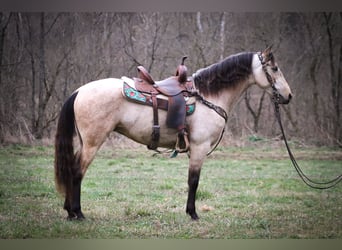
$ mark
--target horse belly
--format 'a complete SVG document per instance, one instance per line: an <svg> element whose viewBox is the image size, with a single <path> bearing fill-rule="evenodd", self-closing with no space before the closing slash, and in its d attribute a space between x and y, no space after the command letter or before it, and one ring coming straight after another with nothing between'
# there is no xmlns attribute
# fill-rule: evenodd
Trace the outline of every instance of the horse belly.
<svg viewBox="0 0 342 250"><path fill-rule="evenodd" d="M153 122L153 111L152 107L142 105L133 103L123 99L121 106L121 111L122 115L120 121L115 128L114 131L124 135L129 138L137 142L148 146L151 142L151 138ZM177 134L177 130L167 128L165 124L166 118L166 112L162 110L158 111L160 130L160 135L159 146L167 148L173 148L176 142Z"/></svg>

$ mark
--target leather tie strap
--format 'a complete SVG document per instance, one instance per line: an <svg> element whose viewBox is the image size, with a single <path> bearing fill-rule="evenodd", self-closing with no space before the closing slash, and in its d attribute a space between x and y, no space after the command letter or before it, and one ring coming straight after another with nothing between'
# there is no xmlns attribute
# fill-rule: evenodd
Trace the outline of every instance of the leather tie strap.
<svg viewBox="0 0 342 250"><path fill-rule="evenodd" d="M160 127L159 122L158 113L157 92L152 91L151 94L152 103L153 109L153 124L151 138L151 142L149 146L148 144L148 148L152 150L156 150L158 146L160 135Z"/></svg>

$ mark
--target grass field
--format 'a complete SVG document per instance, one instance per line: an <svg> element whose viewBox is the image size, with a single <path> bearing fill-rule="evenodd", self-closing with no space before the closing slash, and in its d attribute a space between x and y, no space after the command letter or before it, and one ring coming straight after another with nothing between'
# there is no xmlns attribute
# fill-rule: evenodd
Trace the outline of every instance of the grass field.
<svg viewBox="0 0 342 250"><path fill-rule="evenodd" d="M155 155L143 147L131 149L102 149L89 169L82 185L82 207L87 220L79 222L66 221L66 212L62 209L63 201L55 191L53 172L53 147L48 147L12 145L0 148L0 238L124 238L128 239L145 238L214 238L218 239L277 238L342 238L342 183L333 189L322 191L310 189L300 180L292 166L283 147L268 146L267 143L257 142L246 148L219 147L206 161L203 167L196 204L200 220L194 223L185 212L185 206L187 195L187 172L188 160L186 154L170 160L167 155ZM342 149L314 148L300 148L293 145L293 149L303 170L311 177L318 180L326 180L342 173Z"/></svg>

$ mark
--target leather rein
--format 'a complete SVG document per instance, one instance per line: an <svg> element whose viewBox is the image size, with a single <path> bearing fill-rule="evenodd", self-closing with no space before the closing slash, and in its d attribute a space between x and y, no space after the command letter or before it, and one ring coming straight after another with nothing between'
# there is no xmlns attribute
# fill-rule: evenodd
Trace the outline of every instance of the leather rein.
<svg viewBox="0 0 342 250"><path fill-rule="evenodd" d="M225 110L222 108L206 100L205 100L197 91L195 95L197 100L211 109L212 109L225 120L225 124L222 130L219 138L215 145L207 154L208 157L217 147L220 143L223 137L225 130L226 125L228 120L228 116Z"/></svg>
<svg viewBox="0 0 342 250"><path fill-rule="evenodd" d="M226 111L222 108L204 99L204 98L196 89L196 84L193 77L192 81L195 89L191 94L192 97L193 95L196 99L198 101L214 111L225 120L225 123L218 140L215 144L215 145L207 154L208 157L217 147L220 143L223 137L225 130L226 125L228 120L228 116Z"/></svg>
<svg viewBox="0 0 342 250"><path fill-rule="evenodd" d="M296 161L294 156L288 144L285 134L281 119L281 115L280 111L279 102L280 95L275 86L275 81L268 72L266 66L266 62L263 57L261 53L258 53L259 58L262 65L262 68L265 74L268 81L271 85L273 91L273 95L272 99L274 104L275 111L275 115L279 125L289 156L296 171L304 183L308 186L315 189L328 189L333 187L337 185L342 179L342 175L340 175L333 179L329 181L323 182L318 182L311 179L305 175L300 167Z"/></svg>

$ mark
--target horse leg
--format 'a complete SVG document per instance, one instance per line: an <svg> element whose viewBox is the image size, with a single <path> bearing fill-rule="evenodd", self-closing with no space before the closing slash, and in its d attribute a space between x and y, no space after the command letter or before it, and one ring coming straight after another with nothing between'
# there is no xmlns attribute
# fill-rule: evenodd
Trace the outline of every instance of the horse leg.
<svg viewBox="0 0 342 250"><path fill-rule="evenodd" d="M98 147L83 146L81 150L76 153L75 159L75 163L74 167L72 171L72 189L70 193L66 197L64 207L68 213L68 219L71 220L76 219L80 220L85 219L81 209L81 184L84 176L90 164L94 158L97 151Z"/></svg>
<svg viewBox="0 0 342 250"><path fill-rule="evenodd" d="M199 218L196 212L195 203L196 193L198 186L200 175L200 169L192 169L190 166L188 174L188 187L189 185L187 204L186 209L186 213L190 215L190 217L194 220L198 220Z"/></svg>
<svg viewBox="0 0 342 250"><path fill-rule="evenodd" d="M81 171L80 170L80 155L78 151L75 156L75 160L71 170L71 184L69 190L68 189L65 196L64 209L68 212L68 216L67 219L70 220L77 219L81 220L85 218L81 210L80 201L81 183L83 176Z"/></svg>
<svg viewBox="0 0 342 250"><path fill-rule="evenodd" d="M78 151L75 156L75 160L74 165L72 169L72 183L70 192L66 195L65 201L64 208L68 213L68 219L71 220L76 219L81 220L85 218L81 210L80 200L81 188L81 184L83 177L82 172L79 170L81 169L80 164L80 155Z"/></svg>
<svg viewBox="0 0 342 250"><path fill-rule="evenodd" d="M198 220L199 218L196 212L195 202L196 196L196 192L198 187L200 176L201 168L206 154L200 155L198 151L194 150L190 151L192 152L190 156L190 161L188 175L188 196L186 208L186 213L190 215L190 217L194 220Z"/></svg>

